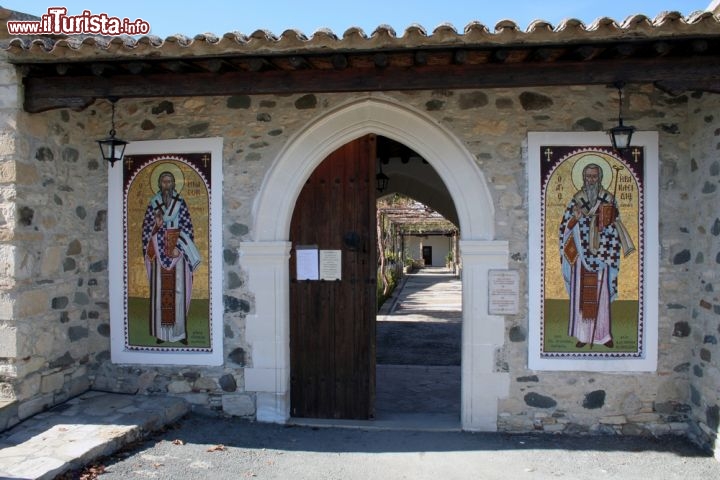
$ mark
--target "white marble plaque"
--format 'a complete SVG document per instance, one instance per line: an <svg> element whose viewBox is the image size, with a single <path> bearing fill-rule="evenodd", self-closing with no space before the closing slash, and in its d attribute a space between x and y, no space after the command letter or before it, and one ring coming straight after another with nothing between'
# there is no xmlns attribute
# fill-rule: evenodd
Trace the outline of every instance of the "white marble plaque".
<svg viewBox="0 0 720 480"><path fill-rule="evenodd" d="M489 270L488 274L489 296L489 315L513 315L518 314L519 308L519 274L517 270Z"/></svg>

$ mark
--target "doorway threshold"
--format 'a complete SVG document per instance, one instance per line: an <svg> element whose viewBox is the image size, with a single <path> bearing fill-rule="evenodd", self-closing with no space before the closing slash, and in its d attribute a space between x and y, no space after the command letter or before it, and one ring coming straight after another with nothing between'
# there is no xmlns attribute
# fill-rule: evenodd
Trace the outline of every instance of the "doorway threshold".
<svg viewBox="0 0 720 480"><path fill-rule="evenodd" d="M439 432L458 432L462 430L459 417L455 414L413 413L402 413L380 412L375 419L367 420L324 419L312 418L290 418L287 424L298 426L376 430L393 430Z"/></svg>

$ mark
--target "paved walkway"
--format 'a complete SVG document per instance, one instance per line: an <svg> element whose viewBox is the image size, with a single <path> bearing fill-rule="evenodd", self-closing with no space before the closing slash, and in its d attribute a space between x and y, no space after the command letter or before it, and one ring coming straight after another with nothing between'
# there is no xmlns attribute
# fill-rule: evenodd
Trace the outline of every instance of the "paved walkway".
<svg viewBox="0 0 720 480"><path fill-rule="evenodd" d="M425 268L405 277L393 296L384 306L377 318L376 421L382 423L385 418L394 418L406 428L460 430L460 393L461 379L460 364L462 317L461 281L446 268Z"/></svg>
<svg viewBox="0 0 720 480"><path fill-rule="evenodd" d="M177 398L114 394L98 392L88 392L31 418L0 434L0 479L51 479L67 471L79 468L102 456L108 455L154 431L158 430L188 413L190 407L182 400Z"/></svg>

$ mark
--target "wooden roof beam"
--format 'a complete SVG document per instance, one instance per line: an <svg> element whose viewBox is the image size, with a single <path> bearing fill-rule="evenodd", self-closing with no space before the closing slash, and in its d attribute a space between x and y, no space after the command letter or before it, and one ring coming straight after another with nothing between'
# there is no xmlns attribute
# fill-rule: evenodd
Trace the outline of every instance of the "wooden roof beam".
<svg viewBox="0 0 720 480"><path fill-rule="evenodd" d="M715 86L720 80L720 56L707 55L702 57L690 56L681 58L655 57L647 59L617 59L588 62L541 62L502 64L428 65L410 68L386 67L347 68L343 70L270 70L261 72L231 71L218 74L205 72L177 74L159 74L104 76L68 76L28 77L24 78L25 106L28 113L61 107L65 101L68 107L86 103L97 97L141 98L173 96L185 97L248 94L279 94L397 90L458 89L583 85L608 85L620 79L628 83L656 83L686 85L688 89L715 91Z"/></svg>

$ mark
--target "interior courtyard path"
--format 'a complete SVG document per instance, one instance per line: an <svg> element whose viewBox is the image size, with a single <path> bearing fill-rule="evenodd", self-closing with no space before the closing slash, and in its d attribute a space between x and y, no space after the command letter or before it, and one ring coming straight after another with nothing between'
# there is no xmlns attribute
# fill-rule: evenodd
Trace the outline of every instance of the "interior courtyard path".
<svg viewBox="0 0 720 480"><path fill-rule="evenodd" d="M377 317L376 420L381 421L386 418L406 418L409 427L442 426L451 429L460 428L460 374L462 311L462 291L460 278L447 268L427 267L405 276L391 298L382 307Z"/></svg>

